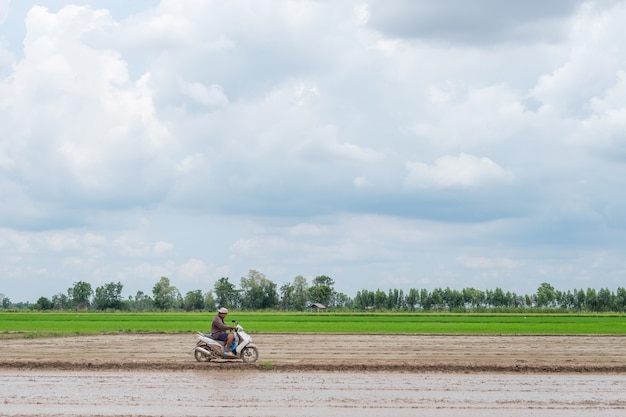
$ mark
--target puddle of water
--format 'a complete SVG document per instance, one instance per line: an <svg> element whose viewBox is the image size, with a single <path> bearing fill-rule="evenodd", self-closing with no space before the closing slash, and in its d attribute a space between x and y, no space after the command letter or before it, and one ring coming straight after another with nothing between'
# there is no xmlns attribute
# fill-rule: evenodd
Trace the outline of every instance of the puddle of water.
<svg viewBox="0 0 626 417"><path fill-rule="evenodd" d="M264 416L315 416L362 417L391 415L395 417L410 416L483 416L487 414L512 416L623 416L626 408L626 375L596 374L417 374L383 373L339 373L309 372L305 373L241 372L73 372L49 371L44 372L0 371L0 416L169 416L176 417L196 415L238 416L247 415Z"/></svg>

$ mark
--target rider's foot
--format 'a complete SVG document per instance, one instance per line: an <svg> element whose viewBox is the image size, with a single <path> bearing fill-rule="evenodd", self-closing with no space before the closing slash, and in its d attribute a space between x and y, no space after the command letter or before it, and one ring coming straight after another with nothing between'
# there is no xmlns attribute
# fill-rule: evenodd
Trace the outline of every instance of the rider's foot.
<svg viewBox="0 0 626 417"><path fill-rule="evenodd" d="M233 357L236 356L232 353L228 351L226 352L224 352L224 357Z"/></svg>

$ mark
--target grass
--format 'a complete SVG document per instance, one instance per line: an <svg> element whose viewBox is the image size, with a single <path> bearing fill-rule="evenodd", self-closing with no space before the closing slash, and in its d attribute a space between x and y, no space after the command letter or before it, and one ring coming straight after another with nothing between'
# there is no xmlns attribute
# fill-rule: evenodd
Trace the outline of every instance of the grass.
<svg viewBox="0 0 626 417"><path fill-rule="evenodd" d="M626 334L626 316L621 314L488 314L380 313L328 313L238 312L232 312L226 320L237 319L248 332L287 333L299 332L306 333L324 332L329 333L385 333L390 334L411 333L434 334ZM54 312L1 312L0 317L0 337L34 337L105 333L136 332L156 332L179 333L209 330L213 313L152 312L148 313Z"/></svg>

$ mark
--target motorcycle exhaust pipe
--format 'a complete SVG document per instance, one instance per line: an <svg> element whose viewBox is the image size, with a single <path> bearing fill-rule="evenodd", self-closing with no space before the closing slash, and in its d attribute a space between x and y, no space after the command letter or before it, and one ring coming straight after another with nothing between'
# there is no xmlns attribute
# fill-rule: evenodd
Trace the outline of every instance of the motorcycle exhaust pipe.
<svg viewBox="0 0 626 417"><path fill-rule="evenodd" d="M208 356L212 356L215 355L211 352L201 347L196 347L195 350L199 351L204 354Z"/></svg>

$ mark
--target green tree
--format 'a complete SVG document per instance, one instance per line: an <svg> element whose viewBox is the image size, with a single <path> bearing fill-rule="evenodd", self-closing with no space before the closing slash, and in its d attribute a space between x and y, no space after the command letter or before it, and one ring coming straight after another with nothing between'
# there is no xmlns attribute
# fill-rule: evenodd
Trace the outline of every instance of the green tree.
<svg viewBox="0 0 626 417"><path fill-rule="evenodd" d="M420 290L420 298L419 296L421 307L426 311L430 311L433 307L433 300L431 294L428 290L424 288Z"/></svg>
<svg viewBox="0 0 626 417"><path fill-rule="evenodd" d="M270 280L263 274L255 270L250 270L247 277L242 277L240 282L241 294L241 305L243 309L254 310L273 308L278 305L278 295L276 289L276 284Z"/></svg>
<svg viewBox="0 0 626 417"><path fill-rule="evenodd" d="M354 308L363 311L373 309L375 304L374 299L374 292L364 289L362 290L357 292L355 296L353 304Z"/></svg>
<svg viewBox="0 0 626 417"><path fill-rule="evenodd" d="M353 304L353 300L347 295L341 292L333 292L331 301L331 305L338 308L351 308Z"/></svg>
<svg viewBox="0 0 626 417"><path fill-rule="evenodd" d="M150 310L154 307L154 303L151 297L146 294L142 291L137 291L137 292L132 303L133 309L137 311L145 311Z"/></svg>
<svg viewBox="0 0 626 417"><path fill-rule="evenodd" d="M329 306L334 289L333 290L334 281L329 277L324 275L320 275L313 279L311 288L310 286L308 292L310 301L314 303L320 303L324 305Z"/></svg>
<svg viewBox="0 0 626 417"><path fill-rule="evenodd" d="M472 288L464 288L462 291L462 295L464 304L469 304L474 309L481 307L484 303L485 299L485 295L483 291Z"/></svg>
<svg viewBox="0 0 626 417"><path fill-rule="evenodd" d="M536 302L538 307L551 307L555 306L557 297L554 287L548 283L543 282L537 290L536 298Z"/></svg>
<svg viewBox="0 0 626 417"><path fill-rule="evenodd" d="M100 310L113 309L122 310L122 299L121 294L124 286L119 282L116 283L112 282L96 288L94 302L95 307Z"/></svg>
<svg viewBox="0 0 626 417"><path fill-rule="evenodd" d="M374 294L374 308L377 310L383 310L388 307L387 306L388 301L388 297L386 293L380 289L377 289Z"/></svg>
<svg viewBox="0 0 626 417"><path fill-rule="evenodd" d="M580 311L584 310L586 302L586 294L585 292L582 288L578 290L574 290L575 294L575 308L579 311Z"/></svg>
<svg viewBox="0 0 626 417"><path fill-rule="evenodd" d="M234 308L239 306L239 291L235 289L234 284L230 283L228 277L221 277L214 285L214 289L216 305L218 307Z"/></svg>
<svg viewBox="0 0 626 417"><path fill-rule="evenodd" d="M280 309L284 311L289 311L293 310L293 297L294 289L292 283L284 283L280 288Z"/></svg>
<svg viewBox="0 0 626 417"><path fill-rule="evenodd" d="M52 310L54 306L53 302L47 298L43 296L39 298L35 304L34 308L38 310Z"/></svg>
<svg viewBox="0 0 626 417"><path fill-rule="evenodd" d="M170 285L170 280L166 277L161 277L161 279L157 282L153 288L153 294L154 306L158 309L163 311L177 308L182 301L182 298L178 289L174 286Z"/></svg>
<svg viewBox="0 0 626 417"><path fill-rule="evenodd" d="M434 288L432 292L431 293L431 299L432 307L437 310L441 310L443 309L445 305L444 298L444 291L440 288Z"/></svg>
<svg viewBox="0 0 626 417"><path fill-rule="evenodd" d="M618 287L617 289L617 293L615 299L615 311L621 312L625 312L626 310L626 289L622 287Z"/></svg>
<svg viewBox="0 0 626 417"><path fill-rule="evenodd" d="M387 302L387 308L390 310L403 309L405 305L404 294L402 290L394 289L389 289L388 293Z"/></svg>
<svg viewBox="0 0 626 417"><path fill-rule="evenodd" d="M560 304L561 308L566 309L573 309L575 305L575 296L572 292L568 290L567 292L563 292L561 296Z"/></svg>
<svg viewBox="0 0 626 417"><path fill-rule="evenodd" d="M615 297L611 291L607 288L602 288L597 292L597 297L598 311L610 311L614 310L613 307Z"/></svg>
<svg viewBox="0 0 626 417"><path fill-rule="evenodd" d="M486 297L487 303L494 307L499 308L506 307L508 304L505 293L501 288L497 287L495 290L486 292Z"/></svg>
<svg viewBox="0 0 626 417"><path fill-rule="evenodd" d="M4 309L7 309L11 307L11 301L8 297L3 294L0 293L0 307Z"/></svg>
<svg viewBox="0 0 626 417"><path fill-rule="evenodd" d="M206 292L204 302L205 306L205 310L210 311L216 311L216 302L214 298L213 294L214 293L210 290Z"/></svg>
<svg viewBox="0 0 626 417"><path fill-rule="evenodd" d="M595 312L599 311L598 307L598 301L596 289L588 288L586 293L585 302L585 307L588 311L592 311Z"/></svg>
<svg viewBox="0 0 626 417"><path fill-rule="evenodd" d="M293 309L297 311L303 311L307 308L309 299L308 296L308 290L309 286L306 277L299 275L294 278L292 286L293 288Z"/></svg>
<svg viewBox="0 0 626 417"><path fill-rule="evenodd" d="M62 293L54 294L51 300L53 304L53 308L56 310L65 310L69 308L70 302L68 296Z"/></svg>
<svg viewBox="0 0 626 417"><path fill-rule="evenodd" d="M68 289L68 295L71 305L78 309L85 309L89 307L91 298L93 294L92 286L88 283L83 281L74 282L74 286Z"/></svg>
<svg viewBox="0 0 626 417"><path fill-rule="evenodd" d="M205 298L203 295L201 290L193 290L195 291L190 291L186 294L183 302L183 306L186 311L190 311L205 310Z"/></svg>
<svg viewBox="0 0 626 417"><path fill-rule="evenodd" d="M405 302L407 307L411 312L415 311L416 307L419 303L419 292L416 288L411 288L407 294L405 298Z"/></svg>

